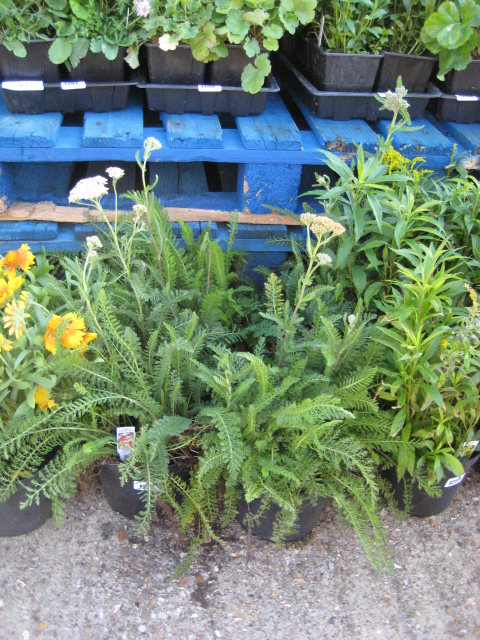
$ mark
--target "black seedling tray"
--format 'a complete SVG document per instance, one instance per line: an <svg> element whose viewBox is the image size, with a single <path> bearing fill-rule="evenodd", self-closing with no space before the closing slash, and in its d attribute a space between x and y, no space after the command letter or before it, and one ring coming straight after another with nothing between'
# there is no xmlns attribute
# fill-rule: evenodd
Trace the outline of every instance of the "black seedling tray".
<svg viewBox="0 0 480 640"><path fill-rule="evenodd" d="M319 91L281 54L277 53L274 62L274 70L282 87L291 93L293 97L298 99L315 115L324 119L342 120L359 119L370 121L391 118L391 112L384 110L380 111L381 104L375 97L375 93L331 92ZM440 93L433 85L429 85L426 93L418 94L407 94L407 100L410 106L409 113L412 120L423 116L430 99L438 97Z"/></svg>
<svg viewBox="0 0 480 640"><path fill-rule="evenodd" d="M444 93L437 89L439 95L438 100L432 101L429 109L436 118L453 122L469 124L480 122L480 96L469 96L449 94Z"/></svg>
<svg viewBox="0 0 480 640"><path fill-rule="evenodd" d="M39 81L34 84L30 81L18 81L15 89L7 88L13 81L3 81L1 90L7 109L12 113L20 113L33 115L54 112L71 113L78 111L106 112L123 109L127 107L131 87L136 85L136 81L120 82L86 83L81 81L54 83L43 83Z"/></svg>
<svg viewBox="0 0 480 640"><path fill-rule="evenodd" d="M265 109L269 94L280 92L279 86L272 74L266 80L265 86L256 94L247 93L240 87L229 87L217 85L170 85L139 83L137 86L146 90L148 109L163 112L170 114L199 113L205 115L229 113L235 116L245 116L262 114Z"/></svg>

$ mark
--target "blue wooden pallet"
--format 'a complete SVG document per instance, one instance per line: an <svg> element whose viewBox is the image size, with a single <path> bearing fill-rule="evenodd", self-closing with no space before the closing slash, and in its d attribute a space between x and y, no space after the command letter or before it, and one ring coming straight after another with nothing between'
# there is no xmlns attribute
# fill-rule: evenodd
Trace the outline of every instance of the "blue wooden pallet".
<svg viewBox="0 0 480 640"><path fill-rule="evenodd" d="M0 98L0 214L15 201L37 202L45 200L65 205L79 161L87 164L83 175L96 175L112 164L122 166L127 174L119 185L125 190L135 188L135 154L148 136L155 136L163 147L152 155L150 169L152 177L158 175L156 193L167 207L189 207L200 209L241 210L257 214L268 213L264 205L294 209L299 205L298 195L303 192L302 170L305 178L311 174L311 168L325 163L320 150L329 150L348 160L352 158L359 143L369 152L374 152L380 135L385 135L388 125L387 120L372 124L361 121L341 122L321 119L311 114L301 103L297 103L309 130L300 130L280 97L270 96L264 115L237 118L224 127L222 117L192 114L176 115L159 114L157 125L145 125L141 95L133 93L127 110L102 114L85 112L82 124L71 125L58 113L33 116L9 114ZM428 168L441 169L449 163L455 144L458 153L478 155L480 151L480 125L461 125L439 122L429 116L411 124L422 127L419 131L394 135L393 145L408 157L424 156ZM52 223L16 222L7 227L0 221L0 254L23 238L37 248L41 246L77 250L81 242L78 229L71 229L74 225ZM222 192L210 192L204 163L217 163ZM261 229L256 225L241 242L253 248L253 240L263 243L255 249L266 251ZM104 202L106 209L114 205L110 196Z"/></svg>

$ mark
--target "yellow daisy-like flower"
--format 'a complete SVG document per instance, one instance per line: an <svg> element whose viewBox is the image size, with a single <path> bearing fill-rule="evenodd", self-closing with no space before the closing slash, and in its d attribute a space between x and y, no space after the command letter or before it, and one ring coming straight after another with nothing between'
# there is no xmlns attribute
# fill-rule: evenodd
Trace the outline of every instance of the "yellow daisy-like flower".
<svg viewBox="0 0 480 640"><path fill-rule="evenodd" d="M23 244L19 249L10 251L0 260L0 266L4 267L6 272L7 276L15 276L17 267L26 273L28 272L35 262L35 256L30 250L28 244Z"/></svg>
<svg viewBox="0 0 480 640"><path fill-rule="evenodd" d="M53 408L56 404L53 399L50 398L49 391L45 388L41 386L37 386L35 392L34 397L35 403L39 406L42 411Z"/></svg>
<svg viewBox="0 0 480 640"><path fill-rule="evenodd" d="M13 346L12 342L3 336L3 334L0 334L0 350L7 352L12 350Z"/></svg>
<svg viewBox="0 0 480 640"><path fill-rule="evenodd" d="M94 340L97 339L97 333L91 332L85 332L83 338L83 346L85 346L87 345Z"/></svg>
<svg viewBox="0 0 480 640"><path fill-rule="evenodd" d="M25 312L25 303L14 300L12 302L6 305L3 319L4 323L4 327L8 331L9 335L15 334L15 338L18 339L26 328L26 319L31 316Z"/></svg>
<svg viewBox="0 0 480 640"><path fill-rule="evenodd" d="M13 295L14 292L18 290L20 286L24 283L24 278L17 276L8 276L8 278L0 278L0 305L2 304Z"/></svg>
<svg viewBox="0 0 480 640"><path fill-rule="evenodd" d="M85 333L85 323L83 318L72 312L61 317L55 314L49 322L43 338L45 343L45 348L55 356L56 352L55 344L57 331L61 324L68 319L69 321L61 336L61 345L66 348L71 349L79 348L83 344Z"/></svg>

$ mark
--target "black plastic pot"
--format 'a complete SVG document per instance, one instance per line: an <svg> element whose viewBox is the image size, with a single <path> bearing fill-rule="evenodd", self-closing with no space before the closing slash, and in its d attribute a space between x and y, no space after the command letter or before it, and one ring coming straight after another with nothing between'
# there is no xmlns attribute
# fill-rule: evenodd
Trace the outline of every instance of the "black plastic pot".
<svg viewBox="0 0 480 640"><path fill-rule="evenodd" d="M284 542L290 542L302 539L308 535L313 529L328 500L320 497L313 506L309 500L305 500L298 514L295 527L296 531L287 537ZM258 523L252 522L251 533L265 540L271 541L276 516L281 510L278 505L271 503L269 507L263 511L262 515ZM249 514L255 515L259 512L262 502L262 498L256 499L249 503L242 497L237 505L238 513L238 518L243 527L248 530L248 519L246 519Z"/></svg>
<svg viewBox="0 0 480 640"><path fill-rule="evenodd" d="M0 45L0 71L3 79L20 80L41 80L52 83L60 81L60 66L53 64L48 57L48 51L53 40L41 40L26 43L27 56L24 58L17 57L14 53L6 49L5 45Z"/></svg>
<svg viewBox="0 0 480 640"><path fill-rule="evenodd" d="M351 54L328 52L324 51L315 41L309 40L309 55L307 75L316 88L322 91L349 92L372 92L378 70L383 56L379 54Z"/></svg>
<svg viewBox="0 0 480 640"><path fill-rule="evenodd" d="M237 87L241 86L241 77L244 69L253 59L248 57L242 45L226 45L228 50L228 56L212 62L210 71L211 73L211 84L220 85L226 87Z"/></svg>
<svg viewBox="0 0 480 640"><path fill-rule="evenodd" d="M247 93L240 87L230 87L210 85L177 85L145 84L139 83L137 87L146 89L148 109L165 112L170 114L199 113L205 115L224 113L229 113L235 116L245 116L262 114L265 109L269 94L278 93L280 89L274 77L270 75L266 80L264 87L256 94Z"/></svg>
<svg viewBox="0 0 480 640"><path fill-rule="evenodd" d="M403 85L410 93L423 93L434 68L437 58L432 56L412 55L390 52L385 52L383 58L376 84L376 90L380 91L395 90L397 79L401 75Z"/></svg>
<svg viewBox="0 0 480 640"><path fill-rule="evenodd" d="M164 51L159 48L158 44L150 43L146 45L147 53L147 60L150 82L154 84L179 85L196 85L204 83L206 68L206 64L198 61L193 57L191 49L189 45L178 45L176 49L172 51Z"/></svg>
<svg viewBox="0 0 480 640"><path fill-rule="evenodd" d="M440 92L438 100L432 101L429 106L429 109L436 118L452 122L470 124L480 122L480 97L475 96L447 94Z"/></svg>
<svg viewBox="0 0 480 640"><path fill-rule="evenodd" d="M439 83L439 86L442 91L448 94L461 95L469 95L480 96L480 60L472 60L467 66L465 70L459 71L453 70L446 74L444 82Z"/></svg>
<svg viewBox="0 0 480 640"><path fill-rule="evenodd" d="M446 469L446 476L441 482L442 493L440 497L431 497L415 483L413 484L411 502L410 515L417 517L427 517L435 515L445 510L453 501L470 468L480 459L480 453L477 453L467 460L460 459L464 469L464 475L460 478ZM396 469L388 469L385 475L392 486L394 497L400 510L404 510L405 506L404 498L405 482L403 478L399 483L397 479Z"/></svg>
<svg viewBox="0 0 480 640"><path fill-rule="evenodd" d="M124 47L120 47L117 57L113 60L108 60L103 53L94 53L89 50L85 57L81 59L77 67L71 69L68 73L69 80L81 80L92 83L115 82L115 83L122 82L125 78L125 63L124 59L126 54Z"/></svg>
<svg viewBox="0 0 480 640"><path fill-rule="evenodd" d="M112 509L131 519L140 514L140 512L145 510L145 505L141 497L141 491L135 489L133 480L130 480L122 486L120 479L119 464L112 463L103 464L99 475L105 497L108 503Z"/></svg>
<svg viewBox="0 0 480 640"><path fill-rule="evenodd" d="M29 478L23 479L18 482L18 487L15 493L9 497L6 501L0 504L0 537L10 537L22 535L29 533L37 529L45 523L52 515L51 501L42 494L40 496L39 504L34 503L24 509L20 509L20 505L27 499L27 491L26 487L32 486L32 482L39 478L39 471Z"/></svg>

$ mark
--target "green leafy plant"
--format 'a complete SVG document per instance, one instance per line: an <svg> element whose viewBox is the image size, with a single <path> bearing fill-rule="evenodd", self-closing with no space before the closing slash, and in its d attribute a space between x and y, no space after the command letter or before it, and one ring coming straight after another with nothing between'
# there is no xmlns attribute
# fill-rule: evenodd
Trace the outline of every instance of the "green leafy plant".
<svg viewBox="0 0 480 640"><path fill-rule="evenodd" d="M455 2L449 0L441 4L436 11L430 14L426 20L421 32L421 38L427 48L439 57L439 68L437 76L441 81L450 70L464 70L472 59L477 59L479 54L480 3L476 0L455 0Z"/></svg>
<svg viewBox="0 0 480 640"><path fill-rule="evenodd" d="M389 35L388 40L385 45L385 50L412 55L422 55L425 51L426 47L421 37L421 32L424 25L425 21L435 8L436 0L393 0L389 6L389 13L385 20L386 25L389 27Z"/></svg>

